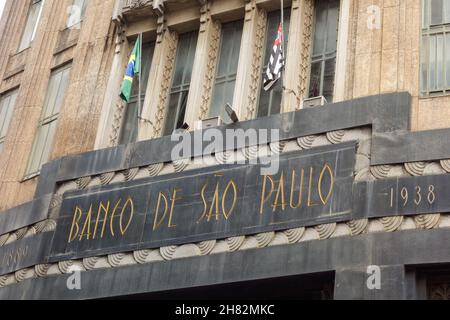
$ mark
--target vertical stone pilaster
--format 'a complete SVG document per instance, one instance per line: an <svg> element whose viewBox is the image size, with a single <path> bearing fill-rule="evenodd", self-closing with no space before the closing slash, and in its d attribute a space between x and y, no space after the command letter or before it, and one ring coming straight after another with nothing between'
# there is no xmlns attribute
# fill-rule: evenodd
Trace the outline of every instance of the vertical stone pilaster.
<svg viewBox="0 0 450 320"><path fill-rule="evenodd" d="M124 107L122 102L118 95L120 88L122 78L122 74L117 72L118 70L122 70L127 57L127 53L129 50L129 46L124 39L124 32L123 25L118 25L118 29L115 43L116 47L107 85L101 113L100 117L99 126L94 147L96 150L117 145L120 133L120 129L122 120Z"/></svg>
<svg viewBox="0 0 450 320"><path fill-rule="evenodd" d="M284 92L284 96L282 108L282 112L287 112L297 110L300 106L302 99L306 97L308 93L308 85L310 69L310 54L312 42L311 38L312 34L314 9L314 0L292 0L292 7L290 29L288 50L286 56L286 66L284 78L284 85L286 89Z"/></svg>
<svg viewBox="0 0 450 320"><path fill-rule="evenodd" d="M347 67L347 54L350 48L349 43L349 35L351 16L351 0L341 0L338 33L337 53L336 64L335 84L334 93L334 102L339 102L345 100L345 90Z"/></svg>
<svg viewBox="0 0 450 320"><path fill-rule="evenodd" d="M267 15L265 11L257 8L255 0L246 0L245 16L238 68L234 96L233 100L234 108L240 119L248 120L254 118L256 113L257 108L258 96L261 85L262 63Z"/></svg>
<svg viewBox="0 0 450 320"><path fill-rule="evenodd" d="M139 122L139 141L160 137L162 134L166 112L167 100L171 82L173 69L175 60L178 37L177 33L169 30L165 25L163 16L158 19L157 41L155 47L150 74L146 91L146 98L143 105L142 118Z"/></svg>
<svg viewBox="0 0 450 320"><path fill-rule="evenodd" d="M197 43L196 52L193 68L189 98L188 96L186 115L186 121L192 129L196 121L207 118L209 110L215 75L220 41L220 33L221 27L219 23L212 20L210 10L210 3L206 0L201 7L201 11L199 35Z"/></svg>

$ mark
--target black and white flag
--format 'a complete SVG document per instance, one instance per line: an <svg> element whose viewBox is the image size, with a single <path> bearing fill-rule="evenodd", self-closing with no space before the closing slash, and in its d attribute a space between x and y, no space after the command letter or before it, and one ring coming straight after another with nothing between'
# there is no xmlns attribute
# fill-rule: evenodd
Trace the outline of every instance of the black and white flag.
<svg viewBox="0 0 450 320"><path fill-rule="evenodd" d="M273 47L273 51L270 58L266 72L264 76L264 90L267 91L271 90L275 83L280 79L282 74L282 70L284 66L283 49L283 28L281 22L278 29L278 34Z"/></svg>

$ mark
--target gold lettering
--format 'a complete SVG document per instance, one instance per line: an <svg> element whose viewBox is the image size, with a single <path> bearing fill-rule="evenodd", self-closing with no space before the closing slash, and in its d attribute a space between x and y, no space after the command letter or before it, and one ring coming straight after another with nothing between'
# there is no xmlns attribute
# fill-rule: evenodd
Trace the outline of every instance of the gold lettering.
<svg viewBox="0 0 450 320"><path fill-rule="evenodd" d="M261 197L260 210L260 214L262 215L264 211L264 207L266 203L270 198L274 190L274 182L271 176L264 176L262 192ZM267 181L268 180L269 180L271 184L271 188L269 193L266 197Z"/></svg>
<svg viewBox="0 0 450 320"><path fill-rule="evenodd" d="M122 199L119 199L119 200L116 204L113 210L110 220L110 230L111 234L114 238L115 235L114 230L114 219L116 212L122 201ZM105 227L105 221L104 223L101 237L103 238L103 234Z"/></svg>
<svg viewBox="0 0 450 320"><path fill-rule="evenodd" d="M92 210L92 203L85 219L82 231L79 237L79 241L81 241L82 240L85 235L87 240L91 239L90 238L91 232L91 228ZM87 230L87 234L86 232Z"/></svg>
<svg viewBox="0 0 450 320"><path fill-rule="evenodd" d="M298 198L297 204L294 204L294 200L295 182L295 178L296 172L297 171L293 170L291 181L290 203L290 207L293 209L297 209L301 207L302 201L303 184L304 178L304 169L301 170L299 189Z"/></svg>
<svg viewBox="0 0 450 320"><path fill-rule="evenodd" d="M168 200L165 194L161 192L160 192L158 196L158 200L157 205L155 212L155 216L154 220L153 231L154 231L160 227L164 220L167 214L168 208ZM164 202L164 213L161 219L158 221L159 212L161 207L161 203L162 199Z"/></svg>
<svg viewBox="0 0 450 320"><path fill-rule="evenodd" d="M134 214L134 204L131 198L128 198L128 199L124 205L124 206L121 212L120 217L119 225L122 236L125 235L125 234L129 227L132 221ZM127 223L126 227L123 227L123 216L125 211L128 206L130 206L130 216Z"/></svg>
<svg viewBox="0 0 450 320"><path fill-rule="evenodd" d="M177 198L177 192L182 190L178 189L174 189L173 194L173 195L171 198L171 207L169 217L168 228L173 228L177 226L172 223L173 217L173 213L175 205L175 203L177 200L181 200L183 198Z"/></svg>
<svg viewBox="0 0 450 320"><path fill-rule="evenodd" d="M97 217L94 229L93 239L95 239L97 234L98 226L100 219L100 215L102 211L104 212L103 223L103 232L104 230L105 223L107 220L107 218L110 206L110 201L108 201L105 207L103 203L104 202L100 202L97 214ZM101 238L103 238L103 233L102 231Z"/></svg>
<svg viewBox="0 0 450 320"><path fill-rule="evenodd" d="M222 206L223 214L226 220L228 220L232 214L234 210L236 204L237 198L237 187L234 181L232 179L228 184L224 192L222 200ZM225 207L226 198L229 190L232 186L233 190L233 201L230 209L227 211Z"/></svg>
<svg viewBox="0 0 450 320"><path fill-rule="evenodd" d="M312 183L314 171L314 168L312 167L311 166L310 171L309 185L308 194L308 207L317 206L318 204L313 203L312 200Z"/></svg>
<svg viewBox="0 0 450 320"><path fill-rule="evenodd" d="M273 204L273 212L275 212L277 208L277 207L281 206L283 212L286 208L285 198L284 179L284 172L282 172L279 182L276 195L275 200ZM281 194L281 204L279 203L280 197Z"/></svg>
<svg viewBox="0 0 450 320"><path fill-rule="evenodd" d="M332 194L334 187L334 175L331 167L327 164L326 164L320 174L319 179L318 186L319 196L324 206L327 204ZM322 184L325 173L326 172L328 172L330 177L330 185L327 196L325 198L323 195L322 188Z"/></svg>
<svg viewBox="0 0 450 320"><path fill-rule="evenodd" d="M215 217L217 222L219 219L220 214L219 205L219 183L217 183L216 186L213 198L208 216L208 217L207 221L210 222L213 215L213 210L215 206Z"/></svg>
<svg viewBox="0 0 450 320"><path fill-rule="evenodd" d="M204 208L203 212L200 218L198 219L197 224L199 224L206 216L207 211L208 207L208 203L207 202L205 193L208 185L208 181L202 188L201 193L201 197L203 202Z"/></svg>
<svg viewBox="0 0 450 320"><path fill-rule="evenodd" d="M76 239L78 235L79 230L79 226L78 224L82 216L82 209L77 206L75 209L75 210L71 227L71 231L70 231L68 243L70 243ZM76 232L74 235L74 227L76 227Z"/></svg>

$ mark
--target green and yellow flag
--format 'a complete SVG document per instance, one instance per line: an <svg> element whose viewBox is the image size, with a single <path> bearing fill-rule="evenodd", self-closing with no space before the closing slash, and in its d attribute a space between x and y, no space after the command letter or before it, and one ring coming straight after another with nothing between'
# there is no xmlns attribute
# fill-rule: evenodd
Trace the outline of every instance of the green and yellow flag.
<svg viewBox="0 0 450 320"><path fill-rule="evenodd" d="M140 72L141 60L141 39L142 38L138 37L135 44L134 48L130 57L126 72L122 83L120 96L124 101L129 102L131 96L134 77Z"/></svg>

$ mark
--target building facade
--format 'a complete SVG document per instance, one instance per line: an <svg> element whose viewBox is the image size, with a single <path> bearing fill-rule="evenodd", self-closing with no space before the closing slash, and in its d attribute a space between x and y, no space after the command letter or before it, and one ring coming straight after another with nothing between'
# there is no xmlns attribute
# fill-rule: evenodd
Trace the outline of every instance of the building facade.
<svg viewBox="0 0 450 320"><path fill-rule="evenodd" d="M450 112L448 108L450 84L450 51L447 47L450 5L441 0L283 0L285 67L281 78L269 92L263 89L263 80L276 38L282 10L281 0L7 0L0 24L0 252L0 298L62 298L87 299L135 296L153 298L193 297L240 297L238 292L249 292L256 297L319 299L446 299L450 297L449 203L446 195L450 190ZM130 100L126 103L118 96L130 56L137 39L142 39L142 58L139 76L134 79ZM171 152L179 146L172 133L187 140L188 150L175 160ZM67 279L80 269L81 290L68 288ZM268 157L279 169L271 174L258 173ZM233 124L224 105L231 105L239 121ZM211 148L206 146L219 136L225 140ZM234 131L233 144L226 144L229 130ZM185 123L192 129L182 131ZM273 293L280 286L282 293Z"/></svg>

